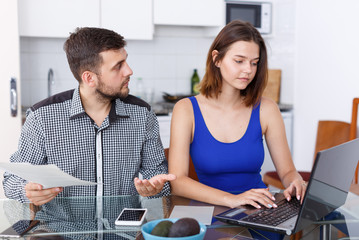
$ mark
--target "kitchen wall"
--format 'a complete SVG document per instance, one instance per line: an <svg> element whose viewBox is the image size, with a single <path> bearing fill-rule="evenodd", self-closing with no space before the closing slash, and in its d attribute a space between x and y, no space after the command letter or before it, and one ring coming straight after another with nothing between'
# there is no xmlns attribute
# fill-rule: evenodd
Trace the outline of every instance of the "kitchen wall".
<svg viewBox="0 0 359 240"><path fill-rule="evenodd" d="M358 58L359 54L359 47L358 43L359 35L358 27L359 19L358 11L359 7L359 1L355 0L332 1L322 0L299 0L296 6L297 11L296 26L296 61L294 97L294 158L296 166L300 169L307 170L311 169L313 158L317 126L318 120L338 120L350 122L351 118L352 99L359 96Z"/></svg>
<svg viewBox="0 0 359 240"><path fill-rule="evenodd" d="M200 27L156 26L154 39L149 41L128 41L127 48L129 56L128 61L134 72L130 85L131 92L135 94L137 78L142 77L146 89L154 90L154 101L161 100L162 92L167 92L171 94L188 94L190 90L190 79L194 68L198 69L200 77L204 76L206 56L208 49L219 29L211 29ZM49 68L53 68L54 76L53 94L59 92L76 87L77 83L69 70L65 54L62 48L65 39L53 38L28 38L21 38L21 61L22 93L22 106L30 106L47 96L47 76ZM295 2L291 0L273 0L273 34L265 37L267 43L269 55L269 67L282 69L281 103L293 103L294 55Z"/></svg>

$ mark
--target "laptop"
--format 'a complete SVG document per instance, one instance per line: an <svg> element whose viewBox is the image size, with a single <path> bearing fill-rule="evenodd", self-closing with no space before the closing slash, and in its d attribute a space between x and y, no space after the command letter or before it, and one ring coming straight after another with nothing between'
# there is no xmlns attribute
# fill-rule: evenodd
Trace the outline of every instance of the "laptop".
<svg viewBox="0 0 359 240"><path fill-rule="evenodd" d="M228 210L215 216L215 218L223 222L253 228L276 232L289 235L293 234L309 226L314 222L319 220L341 206L345 203L359 158L359 138L317 153L311 175L302 204L294 197L288 203L284 198L283 193L276 193L275 196L277 205L285 204L281 207L268 209L264 207L257 209L253 207L243 208L236 208ZM286 216L282 217L282 213L277 213L277 211L287 211Z"/></svg>

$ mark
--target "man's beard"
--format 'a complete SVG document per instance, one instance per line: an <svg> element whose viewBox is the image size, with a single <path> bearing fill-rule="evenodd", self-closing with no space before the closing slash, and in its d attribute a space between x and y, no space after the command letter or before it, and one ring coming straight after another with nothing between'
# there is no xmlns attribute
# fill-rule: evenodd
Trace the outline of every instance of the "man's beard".
<svg viewBox="0 0 359 240"><path fill-rule="evenodd" d="M124 86L128 81L129 79L122 84L119 91L116 91L116 89L108 87L103 83L100 77L99 78L99 84L97 88L96 89L96 93L98 94L98 98L101 100L110 100L110 101L114 100L118 98L123 99L127 97L129 93L129 91L128 87L124 87Z"/></svg>

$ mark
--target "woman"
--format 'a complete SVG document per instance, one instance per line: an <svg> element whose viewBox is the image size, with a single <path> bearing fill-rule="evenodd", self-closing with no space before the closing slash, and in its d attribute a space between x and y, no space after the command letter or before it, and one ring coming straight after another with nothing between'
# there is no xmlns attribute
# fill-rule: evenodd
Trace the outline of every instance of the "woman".
<svg viewBox="0 0 359 240"><path fill-rule="evenodd" d="M177 176L177 179L171 182L173 194L217 205L221 205L233 208L248 204L257 208L266 207L276 207L275 199L261 179L260 171L264 158L263 139L264 135L275 166L283 184L286 188L284 193L288 201L294 196L302 201L305 190L305 183L294 167L286 138L283 120L276 102L262 96L267 80L267 54L264 41L259 33L251 24L236 20L225 26L215 39L208 52L205 75L200 84L200 94L194 97L183 99L175 105L172 116L169 161L169 172ZM189 164L190 154L200 182L188 178Z"/></svg>

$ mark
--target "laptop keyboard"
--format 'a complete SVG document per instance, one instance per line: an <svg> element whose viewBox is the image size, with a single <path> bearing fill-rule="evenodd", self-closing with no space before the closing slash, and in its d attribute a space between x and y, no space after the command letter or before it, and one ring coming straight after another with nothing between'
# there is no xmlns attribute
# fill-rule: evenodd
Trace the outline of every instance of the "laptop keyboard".
<svg viewBox="0 0 359 240"><path fill-rule="evenodd" d="M300 201L295 198L291 198L293 199L289 202L285 199L282 199L280 202L276 203L278 207L276 208L268 208L262 209L242 219L243 220L250 222L258 223L263 224L275 226L277 226L282 223L289 219L298 214L301 204L300 206Z"/></svg>

